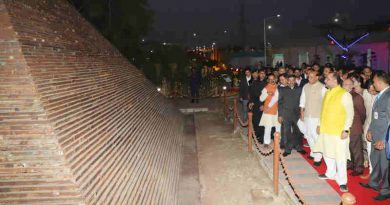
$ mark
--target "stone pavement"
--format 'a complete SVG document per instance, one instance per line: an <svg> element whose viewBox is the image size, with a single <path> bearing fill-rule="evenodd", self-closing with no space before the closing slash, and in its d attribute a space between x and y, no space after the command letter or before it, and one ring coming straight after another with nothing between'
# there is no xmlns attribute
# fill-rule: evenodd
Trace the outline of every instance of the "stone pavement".
<svg viewBox="0 0 390 205"><path fill-rule="evenodd" d="M194 115L185 115L185 123L184 134L185 132L183 147L183 158L182 165L180 173L179 187L178 198L178 205L200 205L200 192L199 175L198 160L196 142L195 128L194 119Z"/></svg>
<svg viewBox="0 0 390 205"><path fill-rule="evenodd" d="M246 143L238 136L233 134L232 125L224 123L222 115L215 113L196 113L195 118L198 153L200 182L201 186L201 204L206 205L247 205L254 204L285 205L294 204L282 189L277 197L273 193L272 180L268 177L266 171L260 166L256 155L248 153Z"/></svg>

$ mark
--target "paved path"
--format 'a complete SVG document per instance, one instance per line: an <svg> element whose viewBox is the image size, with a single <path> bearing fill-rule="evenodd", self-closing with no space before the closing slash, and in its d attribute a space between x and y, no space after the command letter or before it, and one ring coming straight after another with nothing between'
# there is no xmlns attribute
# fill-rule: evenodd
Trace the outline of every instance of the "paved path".
<svg viewBox="0 0 390 205"><path fill-rule="evenodd" d="M194 115L185 115L185 131L183 147L183 161L180 174L179 186L178 199L178 205L200 205L200 192L199 175L198 160L196 144L196 140L194 120Z"/></svg>
<svg viewBox="0 0 390 205"><path fill-rule="evenodd" d="M261 167L255 154L248 154L247 147L243 140L237 135L232 135L232 124L224 124L223 117L215 113L197 113L195 118L198 152L199 170L201 189L201 204L206 205L249 205L253 204L276 205L288 205L292 203L282 190L278 196L273 195L272 186L272 182L265 171Z"/></svg>
<svg viewBox="0 0 390 205"><path fill-rule="evenodd" d="M280 157L283 161L284 166L288 173L289 181L286 180L286 176L281 166L280 166L279 180L281 184L283 189L295 200L295 192L299 195L304 204L311 205L327 205L340 204L341 199L337 192L324 180L319 180L317 172L300 154L293 150L292 154L286 157ZM257 152L256 151L254 146L254 151L258 156L260 160L261 164L265 169L270 177L272 177L273 163L273 156L264 157ZM239 131L243 141L247 142L247 130L246 128ZM289 183L293 184L294 190L292 190Z"/></svg>

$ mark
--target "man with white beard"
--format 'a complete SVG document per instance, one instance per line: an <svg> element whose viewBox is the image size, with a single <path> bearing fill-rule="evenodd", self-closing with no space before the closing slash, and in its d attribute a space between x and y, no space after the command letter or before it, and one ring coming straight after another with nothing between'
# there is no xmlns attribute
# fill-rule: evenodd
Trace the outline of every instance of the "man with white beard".
<svg viewBox="0 0 390 205"><path fill-rule="evenodd" d="M318 152L314 153L313 150L318 137L316 130L318 125L319 125L320 115L322 107L322 101L325 94L327 90L323 84L319 80L319 72L312 70L309 72L308 79L309 83L304 86L302 92L300 99L300 103L301 113L300 119L304 122L304 126L306 131L305 136L310 147L311 151L307 159L314 160L314 166L320 166L322 157L322 154Z"/></svg>

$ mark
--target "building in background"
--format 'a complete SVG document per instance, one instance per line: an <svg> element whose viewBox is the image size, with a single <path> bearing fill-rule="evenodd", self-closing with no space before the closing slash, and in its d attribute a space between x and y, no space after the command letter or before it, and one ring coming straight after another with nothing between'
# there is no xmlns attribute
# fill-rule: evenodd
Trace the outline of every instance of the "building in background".
<svg viewBox="0 0 390 205"><path fill-rule="evenodd" d="M244 52L240 52L232 54L229 64L233 67L236 68L241 68L250 67L253 69L257 69L261 68L262 62L264 62L264 53L260 51L246 51Z"/></svg>
<svg viewBox="0 0 390 205"><path fill-rule="evenodd" d="M322 65L330 63L337 67L360 67L368 65L369 66L376 70L382 70L388 72L390 71L390 32L386 32L378 33L374 33L365 39L351 47L347 53L341 49L333 42L325 38L313 39L305 39L294 41L294 45L287 45L283 47L273 49L273 54L282 54L284 58L284 63L289 65L298 66L304 63L312 64L313 63L318 63Z"/></svg>

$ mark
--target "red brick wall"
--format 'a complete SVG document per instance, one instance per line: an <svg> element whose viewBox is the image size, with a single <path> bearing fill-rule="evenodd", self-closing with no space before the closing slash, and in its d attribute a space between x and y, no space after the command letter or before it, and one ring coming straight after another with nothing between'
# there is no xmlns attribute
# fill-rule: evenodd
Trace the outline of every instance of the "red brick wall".
<svg viewBox="0 0 390 205"><path fill-rule="evenodd" d="M157 91L155 87L112 46L64 0L56 1L29 0L19 1L0 0L1 17L0 22L0 83L0 203L27 203L48 201L57 203L116 204L176 204L176 194L181 158L182 133L181 116Z"/></svg>

